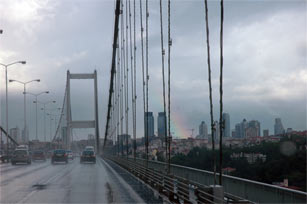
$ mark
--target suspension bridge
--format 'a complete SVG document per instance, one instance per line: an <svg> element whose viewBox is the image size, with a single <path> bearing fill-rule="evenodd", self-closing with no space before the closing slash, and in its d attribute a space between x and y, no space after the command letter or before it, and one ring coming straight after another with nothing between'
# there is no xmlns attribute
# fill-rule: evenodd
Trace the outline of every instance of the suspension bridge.
<svg viewBox="0 0 307 204"><path fill-rule="evenodd" d="M97 72L91 73L71 73L67 70L67 77L61 117L53 140L54 144L67 149L71 149L72 129L77 128L95 128L96 151L103 159L118 165L146 184L161 197L169 202L180 203L263 203L291 203L306 201L306 194L298 191L278 187L271 185L230 176L222 175L221 168L217 169L217 161L214 157L214 172L210 172L171 164L171 122L172 117L171 106L171 49L172 45L171 30L171 1L160 1L160 25L161 59L161 74L162 78L161 87L163 94L163 110L166 117L164 124L165 163L149 160L149 137L148 118L146 114L150 111L149 103L150 99L149 84L149 62L150 54L148 49L149 23L149 16L148 1L116 0L114 20L114 25L110 74L110 80L108 98L108 104L107 111L104 137L99 134L97 83ZM93 79L95 116L92 121L73 121L71 115L70 80L87 79ZM214 122L213 111L210 54L210 46L208 12L207 0L205 0L205 13L207 62L212 139L214 141L214 135L217 128ZM223 136L224 122L222 118L223 108L223 27L224 13L223 0L220 4L220 89L220 103L219 135ZM144 152L138 154L138 147L136 141L139 136L143 137ZM137 115L137 100L142 101L143 115ZM222 167L222 136L220 140L220 158L218 167ZM137 135L138 127L144 127L144 135ZM144 123L138 125L136 117L144 118ZM142 86L142 93L137 93L137 85ZM141 46L137 47L136 40L140 36ZM137 75L141 75L142 81L137 81ZM215 142L211 143L213 151ZM140 27L135 26L138 20ZM167 42L165 47L165 33ZM137 57L141 63L137 64ZM166 22L167 30L164 30ZM136 16L141 17L136 20Z"/></svg>
<svg viewBox="0 0 307 204"><path fill-rule="evenodd" d="M107 107L99 107L97 85L97 71L86 73L71 73L67 71L66 83L60 117L52 142L53 148L71 149L73 138L73 129L90 128L95 130L95 147L97 155L101 158L103 164L108 163L109 172L120 170L151 190L157 197L165 202L176 203L305 203L307 194L303 192L222 174L222 137L224 129L223 112L223 37L224 7L223 0L220 1L220 30L219 37L220 47L219 108L219 128L214 121L212 94L210 45L208 11L208 4L205 0L204 5L206 38L207 62L204 67L208 72L208 76L212 146L212 151L215 151L215 135L218 128L219 132L219 160L213 158L213 172L171 164L172 134L171 122L173 113L171 100L172 74L176 70L171 67L172 36L171 13L172 2L159 0L160 28L161 72L161 86L163 102L163 112L165 116L163 140L165 162L151 160L149 155L150 143L148 113L150 109L149 102L151 100L149 66L150 55L149 50L149 7L148 0L115 0L114 24L109 86L108 96L102 96L108 100ZM73 120L71 106L71 80L86 80L93 80L94 98L94 118L90 120ZM104 134L100 134L98 107L107 110ZM142 104L142 114L137 114L137 104ZM68 201L75 202L82 201L82 197L80 196ZM137 134L137 128L143 128L145 132L141 135ZM56 175L45 182L46 184L62 175ZM6 135L17 145L19 144L11 138L1 127L1 131ZM94 170L97 179L102 172ZM138 138L142 138L141 146L136 143ZM142 123L137 123L137 118L143 118ZM137 38L142 43L137 47ZM137 92L139 85L142 92ZM139 74L142 80L137 81ZM73 192L80 190L76 187ZM112 202L111 198L105 202ZM113 193L110 190L108 195ZM122 199L126 202L131 201Z"/></svg>

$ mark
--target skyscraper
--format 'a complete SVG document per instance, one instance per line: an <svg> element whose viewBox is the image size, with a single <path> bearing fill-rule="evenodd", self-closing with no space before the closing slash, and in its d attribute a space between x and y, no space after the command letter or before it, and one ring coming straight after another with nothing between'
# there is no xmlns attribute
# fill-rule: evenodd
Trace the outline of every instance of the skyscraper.
<svg viewBox="0 0 307 204"><path fill-rule="evenodd" d="M264 129L263 131L263 135L264 137L269 136L269 130L268 129Z"/></svg>
<svg viewBox="0 0 307 204"><path fill-rule="evenodd" d="M166 116L165 112L159 112L158 115L157 122L158 126L157 124L158 128L157 126L158 130L158 137L163 138L165 138L165 134L166 126L165 128L166 120Z"/></svg>
<svg viewBox="0 0 307 204"><path fill-rule="evenodd" d="M274 134L276 135L283 134L285 131L283 125L281 121L281 118L275 118L274 130Z"/></svg>
<svg viewBox="0 0 307 204"><path fill-rule="evenodd" d="M204 122L206 121L202 121L200 125L199 126L199 138L203 139L208 138L208 128L206 123Z"/></svg>
<svg viewBox="0 0 307 204"><path fill-rule="evenodd" d="M223 113L222 117L225 125L224 128L223 137L229 137L231 136L230 127L230 115L227 113Z"/></svg>
<svg viewBox="0 0 307 204"><path fill-rule="evenodd" d="M147 133L149 138L154 136L154 119L153 112L146 112L145 115L145 136Z"/></svg>
<svg viewBox="0 0 307 204"><path fill-rule="evenodd" d="M261 133L260 122L256 120L252 120L247 123L247 128L245 130L246 137L254 137L261 136Z"/></svg>

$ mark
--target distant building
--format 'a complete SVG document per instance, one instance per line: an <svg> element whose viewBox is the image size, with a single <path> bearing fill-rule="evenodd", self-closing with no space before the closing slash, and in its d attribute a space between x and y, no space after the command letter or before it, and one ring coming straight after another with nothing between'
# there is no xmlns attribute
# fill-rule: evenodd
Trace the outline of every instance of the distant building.
<svg viewBox="0 0 307 204"><path fill-rule="evenodd" d="M145 135L148 134L149 139L150 137L154 137L154 119L153 112L146 112L145 115Z"/></svg>
<svg viewBox="0 0 307 204"><path fill-rule="evenodd" d="M242 122L235 125L235 132L236 138L245 138L246 136L246 129L248 126L247 120L245 119L244 118Z"/></svg>
<svg viewBox="0 0 307 204"><path fill-rule="evenodd" d="M166 125L165 127L166 121L166 116L165 112L160 112L159 111L157 120L158 136L159 138L164 139L165 137Z"/></svg>
<svg viewBox="0 0 307 204"><path fill-rule="evenodd" d="M274 131L274 135L278 135L286 133L285 132L281 119L282 118L275 118Z"/></svg>
<svg viewBox="0 0 307 204"><path fill-rule="evenodd" d="M202 121L200 125L199 126L199 134L198 138L201 139L209 138L208 137L208 128L206 123L204 122L206 121Z"/></svg>
<svg viewBox="0 0 307 204"><path fill-rule="evenodd" d="M16 126L15 128L11 128L10 131L10 136L17 142L21 142L20 133L20 129Z"/></svg>
<svg viewBox="0 0 307 204"><path fill-rule="evenodd" d="M96 137L92 134L88 134L88 140L94 140L95 138Z"/></svg>
<svg viewBox="0 0 307 204"><path fill-rule="evenodd" d="M265 137L269 136L269 130L268 129L264 129L263 132L263 136Z"/></svg>
<svg viewBox="0 0 307 204"><path fill-rule="evenodd" d="M293 129L291 128L287 128L286 134L287 133L288 134L293 132Z"/></svg>
<svg viewBox="0 0 307 204"><path fill-rule="evenodd" d="M223 137L228 137L232 136L229 134L231 134L230 129L230 115L227 113L223 113L222 117L225 125L223 133Z"/></svg>
<svg viewBox="0 0 307 204"><path fill-rule="evenodd" d="M247 128L245 130L245 135L247 138L250 137L254 137L261 136L260 132L261 130L260 126L260 122L256 120L251 120L253 121L249 121L247 124Z"/></svg>
<svg viewBox="0 0 307 204"><path fill-rule="evenodd" d="M236 137L236 133L235 130L232 130L231 134L232 133L231 135L233 139L234 138Z"/></svg>
<svg viewBox="0 0 307 204"><path fill-rule="evenodd" d="M22 130L21 141L23 143L28 143L29 141L29 131L27 127L26 129L24 129Z"/></svg>

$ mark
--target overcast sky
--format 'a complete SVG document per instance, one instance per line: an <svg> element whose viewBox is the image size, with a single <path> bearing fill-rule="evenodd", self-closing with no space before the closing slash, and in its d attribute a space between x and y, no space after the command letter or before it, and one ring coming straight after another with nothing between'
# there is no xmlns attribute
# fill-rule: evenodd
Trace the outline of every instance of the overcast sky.
<svg viewBox="0 0 307 204"><path fill-rule="evenodd" d="M307 73L306 66L307 32L306 1L281 1L277 0L267 1L250 0L234 1L225 1L224 40L224 110L230 114L231 129L244 118L248 120L255 119L261 121L261 129L268 129L273 133L274 118L281 117L285 128L291 127L296 130L306 129L306 91ZM71 73L89 73L98 70L98 78L100 134L104 136L110 73L115 3L109 0L0 0L0 29L4 30L0 38L0 63L8 63L18 60L27 60L27 65L14 65L8 69L8 78L26 81L39 78L42 82L29 84L27 88L29 92L36 93L49 90L51 94L38 96L40 101L57 100L56 105L50 105L47 109L54 109L62 106L66 80L66 72L69 68ZM177 137L188 137L193 127L198 132L198 126L203 119L209 125L209 104L206 57L204 1L178 0L171 2L171 35L173 42L171 50L171 79L172 129ZM156 126L157 113L162 111L162 88L159 11L159 0L149 0L149 14L149 109L154 112ZM209 1L210 38L212 58L214 114L218 121L219 107L219 30L220 12L219 1ZM90 120L94 118L93 82L88 80L84 81L72 81L72 115L74 120ZM15 83L9 83L9 127L23 127L23 85ZM137 122L138 136L142 135L143 130L142 95L140 49L139 2L137 1L137 59L138 101ZM31 140L35 138L35 107L32 96L27 95L27 109ZM0 72L1 125L5 127L5 72L1 67ZM43 114L39 109L39 138L43 140ZM76 139L85 138L92 130L75 130ZM164 37L167 38L167 4L164 4ZM49 139L49 119L47 119L47 134Z"/></svg>

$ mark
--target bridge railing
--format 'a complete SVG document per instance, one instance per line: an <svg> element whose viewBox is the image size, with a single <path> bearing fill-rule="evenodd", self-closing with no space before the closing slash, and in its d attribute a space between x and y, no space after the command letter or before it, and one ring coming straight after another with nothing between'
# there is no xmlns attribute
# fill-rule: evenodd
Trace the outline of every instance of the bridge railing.
<svg viewBox="0 0 307 204"><path fill-rule="evenodd" d="M136 160L139 162L134 162L134 160L129 159L121 157L109 156L103 156L106 158L115 162L146 183L159 192L159 194L168 199L172 203L200 203L198 204L207 203L242 203L246 204L251 202L245 199L232 195L228 193L224 194L223 189L218 186L206 186L196 182L171 174L166 174L162 171L156 168L147 168L143 165L142 160Z"/></svg>
<svg viewBox="0 0 307 204"><path fill-rule="evenodd" d="M246 179L244 179L227 175L223 175L222 179L225 195L229 194L230 196L234 195L256 203L307 203L307 193L300 191L285 188ZM171 167L171 174L188 180L194 182L207 186L212 185L214 182L213 172L172 164ZM166 163L155 161L148 161L148 167L158 171L165 171L167 167ZM145 166L147 162L143 159L137 158L136 161L138 163ZM133 157L128 160L132 161Z"/></svg>

